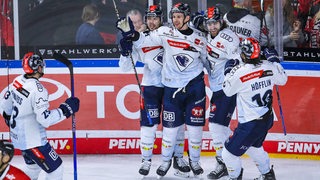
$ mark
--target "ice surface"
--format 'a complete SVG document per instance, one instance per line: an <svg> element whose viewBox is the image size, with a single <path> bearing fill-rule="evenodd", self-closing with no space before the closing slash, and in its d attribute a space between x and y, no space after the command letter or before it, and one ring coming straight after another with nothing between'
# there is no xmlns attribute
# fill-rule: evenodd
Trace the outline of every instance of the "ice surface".
<svg viewBox="0 0 320 180"><path fill-rule="evenodd" d="M77 169L78 180L138 180L143 178L138 172L141 160L139 155L77 155ZM271 164L273 164L277 180L320 180L320 160L309 160L289 159L271 158ZM244 169L243 180L249 180L259 176L259 173L253 162L250 158L242 158L242 164ZM61 155L64 162L64 180L72 180L74 176L73 165L73 155ZM214 158L210 156L202 156L200 161L204 170L203 179L207 179L206 175L212 171L215 164ZM150 172L148 176L143 179L148 180L157 179L156 170L161 163L161 155L154 155ZM12 159L12 164L20 168L25 165L22 156L18 155ZM173 175L174 173L172 166L163 180L175 180L183 179ZM42 172L40 176L39 180L44 180L46 175Z"/></svg>

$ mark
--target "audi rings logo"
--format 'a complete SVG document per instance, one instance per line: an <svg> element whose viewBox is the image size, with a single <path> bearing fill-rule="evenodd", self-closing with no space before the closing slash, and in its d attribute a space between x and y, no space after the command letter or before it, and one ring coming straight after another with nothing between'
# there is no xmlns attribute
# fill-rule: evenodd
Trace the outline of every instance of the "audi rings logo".
<svg viewBox="0 0 320 180"><path fill-rule="evenodd" d="M41 78L40 81L42 82L46 82L51 84L55 86L57 86L56 91L50 94L49 95L49 101L53 101L57 99L58 99L64 95L65 92L69 98L71 96L71 92L69 88L63 84L62 84L59 82L51 79L45 78ZM3 97L6 92L9 89L6 87L1 91L1 95L0 97Z"/></svg>
<svg viewBox="0 0 320 180"><path fill-rule="evenodd" d="M232 42L233 40L233 38L227 34L223 33L221 33L220 36L222 38L228 41L228 42Z"/></svg>

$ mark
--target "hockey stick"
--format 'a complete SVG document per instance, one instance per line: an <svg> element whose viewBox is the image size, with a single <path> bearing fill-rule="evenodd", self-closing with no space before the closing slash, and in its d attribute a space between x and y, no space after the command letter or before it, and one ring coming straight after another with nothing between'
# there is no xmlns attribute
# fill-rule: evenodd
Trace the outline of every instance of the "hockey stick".
<svg viewBox="0 0 320 180"><path fill-rule="evenodd" d="M131 61L135 76L140 92L141 100L144 106L144 108L146 112L149 123L149 125L152 125L153 124L152 121L150 114L144 100L144 98L142 90L141 85L137 72L134 61L132 55L132 53L129 53L129 56ZM119 11L118 10L116 5L115 0L113 0L113 3L116 15L118 20L120 19Z"/></svg>
<svg viewBox="0 0 320 180"><path fill-rule="evenodd" d="M53 58L62 63L66 66L68 67L70 74L71 92L71 97L74 97L74 84L73 69L73 65L71 61L67 58L61 54L55 53L53 55ZM74 180L77 180L77 161L76 144L76 123L75 116L73 113L72 118L72 129L73 147L73 160L74 168Z"/></svg>
<svg viewBox="0 0 320 180"><path fill-rule="evenodd" d="M278 86L276 84L275 88L276 86L276 91L278 103L280 115L283 129L283 131L285 138L286 144L288 144L287 135L287 133L285 123L282 107L281 101L280 99L280 95ZM261 5L260 3L261 10L263 14L263 20L265 24L267 30L267 24L265 16L264 5L264 0L262 0L260 1ZM267 45L269 49L270 47L270 42L269 35L268 31L266 35L267 37Z"/></svg>

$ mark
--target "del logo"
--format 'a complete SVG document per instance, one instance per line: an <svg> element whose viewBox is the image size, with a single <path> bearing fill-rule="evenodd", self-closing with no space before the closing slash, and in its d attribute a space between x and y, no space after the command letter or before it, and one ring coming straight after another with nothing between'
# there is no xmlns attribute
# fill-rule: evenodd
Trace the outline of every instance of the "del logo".
<svg viewBox="0 0 320 180"><path fill-rule="evenodd" d="M204 113L204 109L201 107L194 107L192 110L192 115L195 117L202 117Z"/></svg>

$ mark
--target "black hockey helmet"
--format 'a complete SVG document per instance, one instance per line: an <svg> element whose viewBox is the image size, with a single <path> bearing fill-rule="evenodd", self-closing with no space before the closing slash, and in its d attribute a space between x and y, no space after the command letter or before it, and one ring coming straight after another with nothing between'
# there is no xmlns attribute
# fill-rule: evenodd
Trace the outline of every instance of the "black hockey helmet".
<svg viewBox="0 0 320 180"><path fill-rule="evenodd" d="M38 70L39 66L44 67L45 65L45 63L43 59L40 55L38 55L33 52L29 52L25 54L22 60L22 65L23 69L26 74L33 74L38 72Z"/></svg>
<svg viewBox="0 0 320 180"><path fill-rule="evenodd" d="M260 52L261 50L259 42L254 38L250 37L245 39L244 39L240 42L241 56L244 62L247 63L256 64L260 62Z"/></svg>
<svg viewBox="0 0 320 180"><path fill-rule="evenodd" d="M163 19L163 13L160 5L151 5L145 13L144 19L146 23L147 17L160 17L161 23Z"/></svg>
<svg viewBox="0 0 320 180"><path fill-rule="evenodd" d="M204 18L206 23L220 21L222 21L222 15L219 8L215 6L214 6L207 8L207 9L205 13Z"/></svg>
<svg viewBox="0 0 320 180"><path fill-rule="evenodd" d="M190 6L186 3L180 3L182 2L175 4L172 8L169 14L169 18L172 19L173 15L172 17L173 13L183 13L185 17L187 16L191 16L191 10Z"/></svg>
<svg viewBox="0 0 320 180"><path fill-rule="evenodd" d="M11 160L14 155L14 147L12 143L6 140L0 140L0 149L2 156L7 155L9 155L10 159Z"/></svg>

